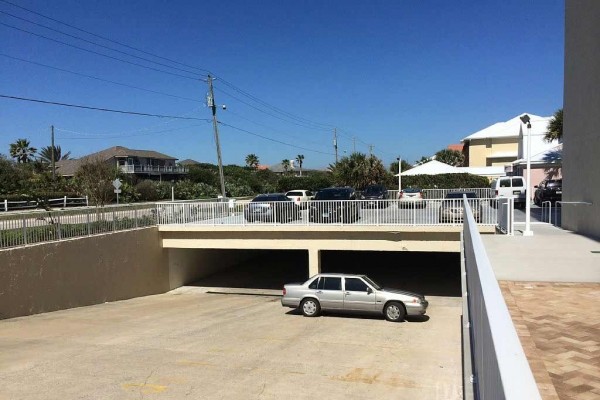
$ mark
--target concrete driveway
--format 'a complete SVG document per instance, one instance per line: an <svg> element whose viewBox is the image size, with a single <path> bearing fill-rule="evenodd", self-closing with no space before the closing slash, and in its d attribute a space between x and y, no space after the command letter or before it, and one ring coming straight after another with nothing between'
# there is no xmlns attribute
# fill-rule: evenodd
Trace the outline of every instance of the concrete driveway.
<svg viewBox="0 0 600 400"><path fill-rule="evenodd" d="M278 297L268 296L204 293L205 289L188 287L166 294L0 321L0 399L255 399L462 399L460 328L460 298L430 297L429 319L394 324L378 318L329 315L317 318L306 318L280 306Z"/></svg>

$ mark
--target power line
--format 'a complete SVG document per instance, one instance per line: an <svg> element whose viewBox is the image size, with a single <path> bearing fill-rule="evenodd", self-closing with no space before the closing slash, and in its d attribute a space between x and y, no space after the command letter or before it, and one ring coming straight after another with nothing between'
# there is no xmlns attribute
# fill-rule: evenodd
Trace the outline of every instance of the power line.
<svg viewBox="0 0 600 400"><path fill-rule="evenodd" d="M147 113L137 112L95 107L89 106L64 103L43 100L27 98L20 97L0 94L0 97L9 99L32 102L53 105L76 108L93 110L97 111L108 112L132 115L153 117L174 119L191 120L206 121L210 121L210 119L204 119L192 117L186 117L167 115Z"/></svg>
<svg viewBox="0 0 600 400"><path fill-rule="evenodd" d="M187 76L144 65L105 54L88 49L65 42L55 39L20 28L15 26L0 22L0 25L13 29L38 37L74 48L87 52L118 61L132 65L175 76L192 80L199 81L203 81L203 79Z"/></svg>
<svg viewBox="0 0 600 400"><path fill-rule="evenodd" d="M94 33L75 26L59 20L53 18L32 10L24 7L5 0L0 0L0 1L36 15L49 20L87 34L101 39L139 52L145 54L177 64L202 71L206 73L210 73L210 71L199 67L193 66L149 52L140 49L123 43Z"/></svg>
<svg viewBox="0 0 600 400"><path fill-rule="evenodd" d="M334 155L333 153L325 152L318 150L313 149L299 146L279 140L262 135L225 123L219 121L219 124L249 134L253 136L259 137L266 140L285 145L291 147L307 151L328 155Z"/></svg>
<svg viewBox="0 0 600 400"><path fill-rule="evenodd" d="M4 11L0 10L0 13L7 15L14 18L49 30L86 43L90 44L135 58L169 68L177 70L191 74L195 74L198 72L191 71L177 67L170 66L170 65L151 60L150 59L131 54L131 53L123 51L89 40L83 38L75 35L70 34L43 24L38 23L12 14Z"/></svg>
<svg viewBox="0 0 600 400"><path fill-rule="evenodd" d="M169 132L196 127L203 126L203 125L197 124L188 126L175 128L151 132L132 134L110 135L105 135L94 137L77 137L61 136L62 139L77 140L94 140L112 138L123 138L128 137L147 136L162 133ZM64 129L56 128L57 131L66 132L76 134L81 134L85 135L85 132L80 132L69 130Z"/></svg>
<svg viewBox="0 0 600 400"><path fill-rule="evenodd" d="M105 79L95 76L85 74L49 65L4 54L0 52L0 56L19 61L47 68L80 76L96 80L113 84L134 89L156 94L158 94L174 98L196 102L203 103L201 100L180 96L144 88L114 81Z"/></svg>

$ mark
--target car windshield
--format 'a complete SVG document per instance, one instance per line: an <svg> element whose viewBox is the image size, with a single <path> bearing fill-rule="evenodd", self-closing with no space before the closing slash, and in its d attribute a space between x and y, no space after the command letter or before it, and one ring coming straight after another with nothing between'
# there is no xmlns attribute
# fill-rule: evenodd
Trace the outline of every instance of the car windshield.
<svg viewBox="0 0 600 400"><path fill-rule="evenodd" d="M463 197L463 195L465 195L470 199L474 198L478 198L475 192L453 192L446 194L445 198L450 199L462 199Z"/></svg>
<svg viewBox="0 0 600 400"><path fill-rule="evenodd" d="M385 190L383 186L369 186L365 189L364 193L367 194L377 194L381 193Z"/></svg>
<svg viewBox="0 0 600 400"><path fill-rule="evenodd" d="M402 192L407 193L417 193L421 192L421 189L419 188L406 188L402 190Z"/></svg>
<svg viewBox="0 0 600 400"><path fill-rule="evenodd" d="M549 180L547 183L547 187L561 187L562 185L562 180Z"/></svg>
<svg viewBox="0 0 600 400"><path fill-rule="evenodd" d="M315 197L315 200L346 200L349 198L350 190L339 189L337 190L323 190L318 192Z"/></svg>
<svg viewBox="0 0 600 400"><path fill-rule="evenodd" d="M363 279L375 289L377 290L381 290L382 288L380 285L368 277L366 276L362 276Z"/></svg>

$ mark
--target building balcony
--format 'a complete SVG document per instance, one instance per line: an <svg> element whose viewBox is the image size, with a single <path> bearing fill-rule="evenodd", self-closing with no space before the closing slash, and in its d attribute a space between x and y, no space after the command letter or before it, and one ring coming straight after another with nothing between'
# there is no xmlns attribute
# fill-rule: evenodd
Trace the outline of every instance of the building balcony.
<svg viewBox="0 0 600 400"><path fill-rule="evenodd" d="M162 166L140 165L120 165L119 168L123 173L138 174L184 174L188 173L188 168L184 167L176 166Z"/></svg>

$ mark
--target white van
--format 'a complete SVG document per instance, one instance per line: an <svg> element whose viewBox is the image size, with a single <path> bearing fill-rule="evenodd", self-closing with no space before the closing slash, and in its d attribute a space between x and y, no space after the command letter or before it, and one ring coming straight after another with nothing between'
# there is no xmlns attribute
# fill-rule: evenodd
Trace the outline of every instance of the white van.
<svg viewBox="0 0 600 400"><path fill-rule="evenodd" d="M514 198L515 207L524 207L526 200L526 187L525 178L518 176L504 176L493 180L491 183L492 194L492 198L496 199L501 198ZM492 205L496 205L498 201L492 201Z"/></svg>

